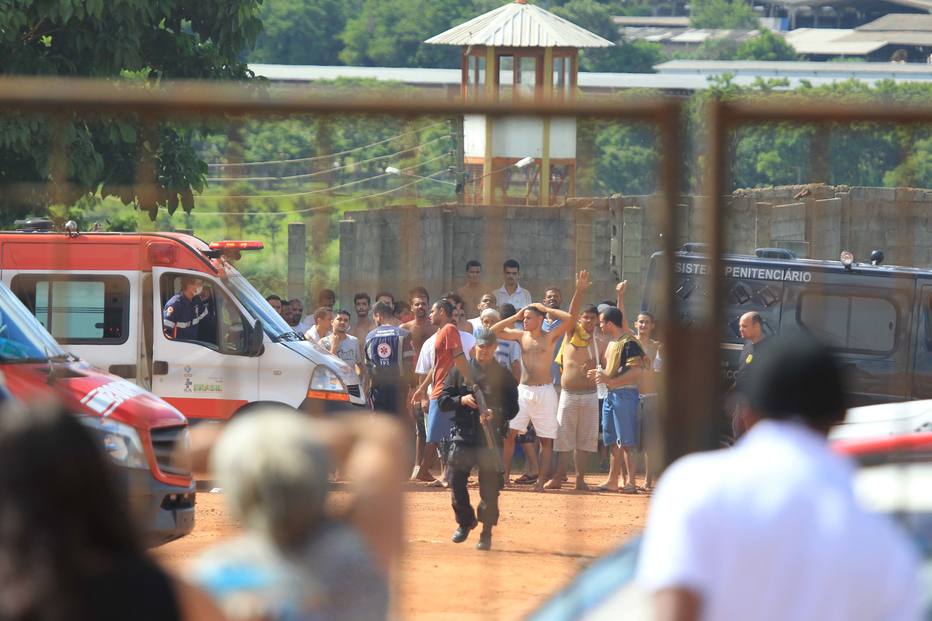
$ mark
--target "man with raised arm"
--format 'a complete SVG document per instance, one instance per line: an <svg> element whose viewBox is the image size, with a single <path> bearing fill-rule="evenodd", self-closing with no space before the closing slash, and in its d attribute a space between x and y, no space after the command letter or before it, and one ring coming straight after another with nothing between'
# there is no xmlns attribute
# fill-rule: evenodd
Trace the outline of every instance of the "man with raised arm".
<svg viewBox="0 0 932 621"><path fill-rule="evenodd" d="M513 316L505 318L494 325L492 329L500 338L519 342L522 354L522 367L521 382L518 388L519 402L519 414L509 422L509 432L505 440L503 457L505 485L509 484L510 467L517 435L527 430L529 422L533 424L541 443L541 471L535 486L536 491L542 491L544 482L548 481L554 440L557 432L557 395L553 384L551 370L555 345L571 327L576 324L582 294L590 285L588 272L584 269L577 276L570 312L549 308L539 303L530 304ZM562 320L559 326L546 333L542 330L544 319L549 316L551 320L558 319ZM514 329L514 321L523 317L523 330Z"/></svg>

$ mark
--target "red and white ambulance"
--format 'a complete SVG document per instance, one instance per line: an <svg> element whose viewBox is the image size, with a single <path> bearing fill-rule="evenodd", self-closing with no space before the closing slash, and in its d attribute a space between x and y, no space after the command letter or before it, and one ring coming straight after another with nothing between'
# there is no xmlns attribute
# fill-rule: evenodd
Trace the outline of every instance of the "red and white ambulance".
<svg viewBox="0 0 932 621"><path fill-rule="evenodd" d="M68 411L78 416L79 420L94 430L117 470L119 483L124 487L130 504L149 543L157 544L183 536L193 530L195 515L195 486L189 465L176 458L185 451L188 441L188 423L179 411L136 385L118 377L101 372L71 354L67 354L11 292L0 283L0 382L13 399L24 403L45 393L55 394Z"/></svg>
<svg viewBox="0 0 932 621"><path fill-rule="evenodd" d="M88 362L154 393L181 411L190 420L224 420L257 403L277 403L314 412L366 404L354 369L319 346L303 339L283 320L232 263L242 250L262 249L259 242L220 242L210 245L193 236L177 233L80 233L72 229L66 233L47 231L0 232L0 277L60 343ZM162 309L171 297L181 291L182 279L195 278L203 283L202 299L211 311L207 329L195 339L177 340L162 332Z"/></svg>

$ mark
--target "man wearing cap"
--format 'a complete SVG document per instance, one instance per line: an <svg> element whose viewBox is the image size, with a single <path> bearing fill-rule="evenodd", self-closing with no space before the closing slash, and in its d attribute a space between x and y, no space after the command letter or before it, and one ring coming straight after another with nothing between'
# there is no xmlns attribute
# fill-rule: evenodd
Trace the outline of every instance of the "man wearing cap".
<svg viewBox="0 0 932 621"><path fill-rule="evenodd" d="M470 377L464 377L458 368L453 368L447 376L438 401L441 411L453 412L451 439L448 459L452 504L458 526L452 538L454 543L461 543L467 539L469 532L482 521L483 527L476 549L490 550L492 527L497 524L499 515L498 496L503 484L503 474L498 469L498 452L509 421L518 413L517 383L513 375L496 361L497 337L489 328L480 328L476 333L475 357L467 364ZM476 513L470 503L467 485L469 474L473 467L478 467L480 502ZM476 389L481 391L488 409L482 412L475 394ZM482 428L488 424L489 434Z"/></svg>
<svg viewBox="0 0 932 621"><path fill-rule="evenodd" d="M907 539L887 518L863 509L852 490L854 463L830 449L826 439L830 428L844 419L846 407L842 366L830 350L808 336L780 337L769 345L768 356L752 367L748 378L749 430L733 448L689 455L671 465L658 482L640 551L638 580L652 594L655 619L753 619L757 620L810 619L847 621L921 619L918 561Z"/></svg>

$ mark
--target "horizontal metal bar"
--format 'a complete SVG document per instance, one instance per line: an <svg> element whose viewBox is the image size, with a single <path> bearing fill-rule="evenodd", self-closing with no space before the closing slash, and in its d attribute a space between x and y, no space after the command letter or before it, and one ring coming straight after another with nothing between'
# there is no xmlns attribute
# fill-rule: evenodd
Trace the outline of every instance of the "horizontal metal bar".
<svg viewBox="0 0 932 621"><path fill-rule="evenodd" d="M568 102L526 101L517 106L513 102L467 101L420 93L416 97L394 96L384 93L356 93L339 97L320 94L305 86L283 85L260 82L213 82L195 81L166 83L156 86L110 80L82 78L0 77L0 108L30 113L53 114L67 111L97 114L132 114L161 117L201 117L220 114L268 115L314 113L412 116L423 115L480 114L510 116L531 114L556 116L613 118L658 123L662 123L668 110L679 109L679 101L668 98L638 96Z"/></svg>

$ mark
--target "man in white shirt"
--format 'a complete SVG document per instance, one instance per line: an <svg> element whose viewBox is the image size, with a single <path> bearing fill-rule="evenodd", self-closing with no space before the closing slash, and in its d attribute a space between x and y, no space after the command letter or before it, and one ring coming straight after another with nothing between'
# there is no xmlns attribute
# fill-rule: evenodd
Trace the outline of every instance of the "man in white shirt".
<svg viewBox="0 0 932 621"><path fill-rule="evenodd" d="M332 328L333 314L332 310L325 307L321 307L316 310L314 314L315 325L305 332L305 338L311 342L319 343L321 339L329 334Z"/></svg>
<svg viewBox="0 0 932 621"><path fill-rule="evenodd" d="M915 551L891 520L861 508L852 491L853 463L828 449L826 436L830 427L843 419L845 412L842 368L829 350L810 338L782 337L750 374L748 391L751 427L734 448L691 455L676 461L661 478L653 499L639 560L638 581L652 593L656 619L785 620L855 621L873 619L920 619L918 564Z"/></svg>
<svg viewBox="0 0 932 621"><path fill-rule="evenodd" d="M529 291L521 287L518 283L518 279L520 271L520 264L514 259L507 259L503 265L503 273L504 281L502 286L493 292L496 297L498 307L506 303L511 304L517 309L522 309L531 304L533 300Z"/></svg>

